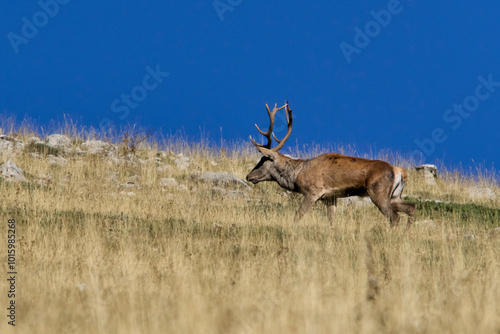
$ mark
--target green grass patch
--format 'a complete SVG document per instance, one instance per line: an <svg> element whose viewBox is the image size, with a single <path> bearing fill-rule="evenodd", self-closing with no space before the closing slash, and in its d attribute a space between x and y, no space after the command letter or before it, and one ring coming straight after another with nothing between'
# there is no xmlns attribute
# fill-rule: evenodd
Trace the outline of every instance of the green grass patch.
<svg viewBox="0 0 500 334"><path fill-rule="evenodd" d="M500 226L500 210L471 203L464 204L439 202L433 201L420 201L416 199L408 199L408 202L417 204L417 209L416 214L418 219L434 219L439 218L456 221L457 223L464 224L475 222L479 222L487 228L494 228Z"/></svg>

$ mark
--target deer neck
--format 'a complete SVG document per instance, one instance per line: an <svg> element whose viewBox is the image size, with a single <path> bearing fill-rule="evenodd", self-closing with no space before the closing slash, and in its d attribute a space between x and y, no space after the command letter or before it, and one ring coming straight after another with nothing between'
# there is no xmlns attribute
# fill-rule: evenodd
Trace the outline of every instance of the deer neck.
<svg viewBox="0 0 500 334"><path fill-rule="evenodd" d="M295 191L296 187L296 182L297 176L302 169L302 166L305 160L291 158L284 156L275 163L275 172L273 176L275 180L281 187L290 191Z"/></svg>

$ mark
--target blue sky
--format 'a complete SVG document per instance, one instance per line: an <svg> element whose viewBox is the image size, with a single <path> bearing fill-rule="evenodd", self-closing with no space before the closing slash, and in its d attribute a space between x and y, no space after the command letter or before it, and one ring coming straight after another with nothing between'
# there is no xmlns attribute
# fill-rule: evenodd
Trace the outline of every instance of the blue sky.
<svg viewBox="0 0 500 334"><path fill-rule="evenodd" d="M294 113L294 128L288 146L343 144L357 146L360 153L388 149L423 158L426 163L440 159L451 165L473 166L478 163L490 167L500 162L500 46L498 42L500 2L447 1L429 2L410 0L331 2L252 1L244 0L86 2L65 0L6 1L2 5L0 25L3 36L0 43L0 115L15 115L19 121L28 116L42 126L66 115L83 125L96 127L110 123L117 127L135 123L167 134L182 131L189 137L200 138L200 129L216 142L220 141L221 131L224 140L247 139L250 134L257 138L254 122L266 129L268 122L264 105L289 101ZM277 124L278 134L283 135L284 127Z"/></svg>

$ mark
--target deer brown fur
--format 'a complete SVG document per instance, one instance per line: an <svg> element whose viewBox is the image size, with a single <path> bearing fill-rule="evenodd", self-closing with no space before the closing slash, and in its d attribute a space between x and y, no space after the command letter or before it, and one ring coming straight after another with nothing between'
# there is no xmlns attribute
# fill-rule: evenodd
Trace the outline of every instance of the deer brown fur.
<svg viewBox="0 0 500 334"><path fill-rule="evenodd" d="M408 216L408 226L412 223L415 210L414 204L404 202L401 197L407 174L405 169L391 165L387 162L347 156L336 153L327 153L308 160L290 158L278 152L291 134L292 122L292 114L287 102L282 108L274 108L272 113L266 105L271 120L271 124L267 132L263 132L257 126L258 131L268 138L268 144L259 146L250 136L252 142L263 156L257 165L247 176L247 180L255 184L264 181L276 181L282 188L305 195L303 201L295 216L295 221L300 220L307 211L316 201L321 200L326 204L330 221L333 225L337 199L352 196L369 196L373 202L386 217L390 220L391 226L396 226L400 218L398 212L405 212ZM271 150L272 141L271 136L274 123L274 114L285 107L288 126L288 133L282 141L273 136L278 141L279 145Z"/></svg>

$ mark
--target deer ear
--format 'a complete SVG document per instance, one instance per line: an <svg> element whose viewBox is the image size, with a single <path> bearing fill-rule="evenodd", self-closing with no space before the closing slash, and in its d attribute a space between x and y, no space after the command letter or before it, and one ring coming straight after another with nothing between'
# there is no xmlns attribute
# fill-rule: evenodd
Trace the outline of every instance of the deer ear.
<svg viewBox="0 0 500 334"><path fill-rule="evenodd" d="M275 151L262 147L257 147L257 148L261 154L262 154L266 157L273 159L271 160L276 160L279 158L279 154Z"/></svg>

